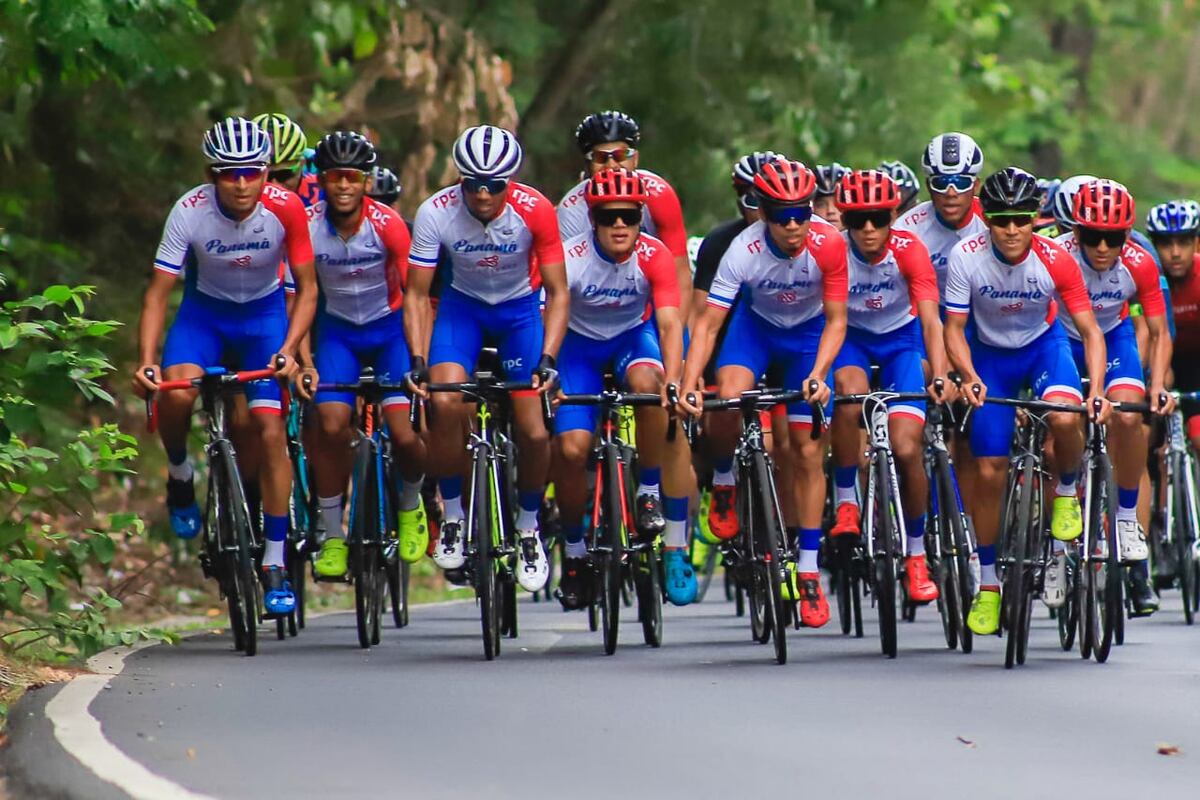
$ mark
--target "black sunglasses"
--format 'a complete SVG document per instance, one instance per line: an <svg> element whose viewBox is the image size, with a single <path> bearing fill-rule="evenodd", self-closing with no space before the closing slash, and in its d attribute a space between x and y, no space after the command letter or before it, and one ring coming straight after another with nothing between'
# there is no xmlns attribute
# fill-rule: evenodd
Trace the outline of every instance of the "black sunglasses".
<svg viewBox="0 0 1200 800"><path fill-rule="evenodd" d="M1115 249L1123 247L1128 237L1128 232L1123 230L1101 230L1077 226L1075 230L1076 236L1081 244L1088 247L1098 247L1102 241L1111 248Z"/></svg>
<svg viewBox="0 0 1200 800"><path fill-rule="evenodd" d="M877 209L875 210L847 210L842 213L842 222L848 228L854 230L862 230L869 221L875 229L882 229L890 226L892 222L892 211L888 209Z"/></svg>
<svg viewBox="0 0 1200 800"><path fill-rule="evenodd" d="M465 176L461 180L462 187L466 193L474 195L485 189L493 196L501 194L507 188L509 181L503 178L481 178Z"/></svg>
<svg viewBox="0 0 1200 800"><path fill-rule="evenodd" d="M640 226L643 217L641 208L597 208L592 210L592 215L596 225L602 227L613 227L619 221L630 227Z"/></svg>

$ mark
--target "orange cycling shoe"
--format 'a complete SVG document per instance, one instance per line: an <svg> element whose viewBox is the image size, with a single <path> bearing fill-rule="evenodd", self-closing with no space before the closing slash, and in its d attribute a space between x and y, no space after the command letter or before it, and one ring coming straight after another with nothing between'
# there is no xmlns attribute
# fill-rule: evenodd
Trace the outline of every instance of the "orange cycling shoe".
<svg viewBox="0 0 1200 800"><path fill-rule="evenodd" d="M736 486L714 486L712 490L712 498L709 513L709 526L713 535L722 540L731 540L738 534L738 525L736 515Z"/></svg>
<svg viewBox="0 0 1200 800"><path fill-rule="evenodd" d="M821 585L819 572L798 573L797 578L800 589L800 615L802 624L807 627L818 628L823 626L829 621L830 615L829 606Z"/></svg>
<svg viewBox="0 0 1200 800"><path fill-rule="evenodd" d="M905 562L905 588L908 598L912 601L918 603L926 603L936 600L939 595L938 587L930 578L927 561L925 554L909 556Z"/></svg>
<svg viewBox="0 0 1200 800"><path fill-rule="evenodd" d="M857 537L860 533L860 509L855 503L843 502L837 506L835 523L831 530L831 535L835 536L848 535Z"/></svg>

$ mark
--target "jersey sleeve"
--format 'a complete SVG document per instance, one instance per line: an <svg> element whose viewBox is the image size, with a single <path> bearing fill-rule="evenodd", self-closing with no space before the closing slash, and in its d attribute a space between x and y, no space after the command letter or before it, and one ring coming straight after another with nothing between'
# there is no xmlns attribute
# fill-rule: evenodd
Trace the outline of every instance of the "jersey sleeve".
<svg viewBox="0 0 1200 800"><path fill-rule="evenodd" d="M565 262L558 218L549 200L539 196L539 200L525 219L533 238L532 249L538 264L543 267L548 264Z"/></svg>
<svg viewBox="0 0 1200 800"><path fill-rule="evenodd" d="M408 262L411 267L421 269L436 269L439 259L440 239L441 237L437 212L430 200L426 200L419 208L414 221L409 253Z"/></svg>
<svg viewBox="0 0 1200 800"><path fill-rule="evenodd" d="M380 204L374 207L380 214L380 222L376 225L376 229L387 253L385 265L385 274L388 291L388 305L394 311L400 309L403 299L403 291L406 284L411 241L407 226L396 211Z"/></svg>
<svg viewBox="0 0 1200 800"><path fill-rule="evenodd" d="M1166 304L1160 281L1160 275L1153 260L1148 252L1139 247L1126 247L1126 252L1122 254L1122 259L1132 275L1137 291L1137 302L1141 305L1144 316L1150 317L1166 315Z"/></svg>
<svg viewBox="0 0 1200 800"><path fill-rule="evenodd" d="M190 244L188 213L182 203L177 203L168 216L154 260L154 270L168 274L178 276L182 271Z"/></svg>
<svg viewBox="0 0 1200 800"><path fill-rule="evenodd" d="M722 258L715 273L708 294L707 301L708 305L728 310L736 300L743 281L741 262L731 247Z"/></svg>
<svg viewBox="0 0 1200 800"><path fill-rule="evenodd" d="M586 204L584 196L585 182L580 182L567 193L560 202L556 210L556 218L561 240L566 241L584 232L588 228Z"/></svg>
<svg viewBox="0 0 1200 800"><path fill-rule="evenodd" d="M827 230L823 230L824 235L817 245L810 228L809 247L816 246L813 254L822 273L823 301L828 302L848 302L849 280L848 276L847 247L845 241L831 226L827 226Z"/></svg>
<svg viewBox="0 0 1200 800"><path fill-rule="evenodd" d="M939 292L937 278L927 248L916 236L904 236L908 243L896 250L897 265L907 284L911 302L915 308L916 304L922 301L939 301Z"/></svg>
<svg viewBox="0 0 1200 800"><path fill-rule="evenodd" d="M961 247L954 247L949 255L947 265L947 278L945 290L945 305L949 313L965 315L970 312L971 289L966 262Z"/></svg>
<svg viewBox="0 0 1200 800"><path fill-rule="evenodd" d="M639 252L639 265L650 284L653 302L656 308L680 307L680 294L674 261L665 244L652 240L645 254Z"/></svg>
<svg viewBox="0 0 1200 800"><path fill-rule="evenodd" d="M657 193L651 194L647 202L647 207L656 227L656 237L660 239L674 257L687 257L687 235L679 199L673 187L665 181L660 179L661 188Z"/></svg>
<svg viewBox="0 0 1200 800"><path fill-rule="evenodd" d="M275 212L284 228L288 266L311 264L314 258L306 211L301 199L293 193L289 193Z"/></svg>
<svg viewBox="0 0 1200 800"><path fill-rule="evenodd" d="M1035 240L1035 246L1039 245L1041 258L1055 285L1056 292L1062 300L1068 313L1075 314L1092 311L1091 299L1088 293L1078 264L1070 254L1060 246L1048 240Z"/></svg>

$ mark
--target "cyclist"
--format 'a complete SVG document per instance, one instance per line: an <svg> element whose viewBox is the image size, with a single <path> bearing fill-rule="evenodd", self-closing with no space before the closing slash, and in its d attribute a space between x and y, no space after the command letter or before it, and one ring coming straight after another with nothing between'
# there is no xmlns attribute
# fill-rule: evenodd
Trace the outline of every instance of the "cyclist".
<svg viewBox="0 0 1200 800"><path fill-rule="evenodd" d="M938 286L927 249L913 233L892 230L894 214L902 199L896 182L881 171L853 171L840 180L835 197L844 224L848 256L849 299L847 337L834 363L835 390L841 395L867 393L872 364L880 368L880 387L888 391L919 394L925 386L921 356L928 357L932 377L949 387L941 321L938 312ZM900 474L908 556L905 566L906 595L918 604L937 599L938 587L930 578L925 555L924 541L928 486L923 455L924 403L900 401L888 406L889 436ZM837 529L840 535L858 535L860 526L857 487L862 448L858 423L862 406L840 405L835 409L832 433ZM932 379L928 390L937 402L943 399L933 394Z"/></svg>
<svg viewBox="0 0 1200 800"><path fill-rule="evenodd" d="M316 147L315 160L324 199L307 210L322 301L316 325L314 366L306 369L314 386L323 378L328 383L355 383L363 367L370 366L379 378L399 383L408 369L409 359L403 336L401 308L410 247L409 231L395 210L364 196L369 172L377 158L373 145L360 133L339 131L325 136ZM352 467L350 420L356 400L354 394L321 390L316 392L319 427L312 462L319 507L327 535L313 568L320 578L341 578L346 572L348 554L343 523L343 495ZM408 416L409 398L401 392L391 392L381 403L393 447L398 474L398 523L400 556L409 563L419 560L428 545L428 533L420 493L426 445L413 429ZM299 391L307 394L302 380Z"/></svg>
<svg viewBox="0 0 1200 800"><path fill-rule="evenodd" d="M1104 335L1097 324L1080 271L1069 254L1051 240L1031 232L1039 205L1035 177L1020 168L1007 167L989 176L982 186L982 204L989 232L959 244L950 252L945 300L947 311L945 334L948 357L963 378L963 393L975 407L970 439L975 475L967 498L975 525L981 571L980 588L967 618L970 629L980 635L993 634L999 625L1000 600L995 551L1015 413L1012 407L982 404L988 393L1012 397L1028 386L1042 400L1078 405L1082 399L1080 380L1063 327L1056 318L1059 301L1066 308L1082 341L1091 385L1089 401L1101 402L1100 422L1106 421L1111 408L1103 394L1105 359ZM1055 539L1071 541L1083 531L1076 485L1083 441L1075 414L1062 412L1048 415L1049 427L1054 439L1059 481L1052 507L1051 532ZM965 325L969 314L973 322L969 340Z"/></svg>
<svg viewBox="0 0 1200 800"><path fill-rule="evenodd" d="M961 242L972 239L987 232L976 196L984 160L982 151L970 136L955 131L933 137L921 158L930 200L919 204L910 212L896 220L895 229L916 234L928 250L939 281L940 292L944 297L947 263L950 252Z"/></svg>
<svg viewBox="0 0 1200 800"><path fill-rule="evenodd" d="M919 198L920 184L915 173L904 162L897 160L885 160L880 163L878 169L891 177L896 183L900 191L901 199L900 205L896 211L896 216L902 216L915 207Z"/></svg>
<svg viewBox="0 0 1200 800"><path fill-rule="evenodd" d="M253 122L267 132L272 142L272 159L269 167L268 180L299 195L305 206L310 207L321 199L319 186L315 176L305 172L305 154L308 148L308 140L302 128L287 116L281 113L265 113L254 117Z"/></svg>
<svg viewBox="0 0 1200 800"><path fill-rule="evenodd" d="M717 359L717 384L720 397L735 397L754 386L769 367L781 368L785 386L803 390L806 400L827 406L831 396L826 380L845 335L847 292L846 244L834 227L813 217L812 200L815 193L815 175L803 164L780 157L763 165L753 179L762 218L736 237L722 260L688 350L684 381L685 394L703 388L703 369L713 351L717 333L739 293L744 290ZM826 441L811 439L812 409L803 400L788 406L793 474L782 490L793 493L800 525L788 531L797 540L800 611L803 624L818 628L828 622L829 608L820 583L817 560L825 495L823 460ZM737 508L732 461L740 423L736 413L711 415L708 434L715 456L714 511L722 494L724 508ZM710 514L710 526L717 537L732 538L737 532L736 517ZM685 397L681 402L688 413L700 415L702 405ZM816 392L809 392L810 381L817 381Z"/></svg>
<svg viewBox="0 0 1200 800"><path fill-rule="evenodd" d="M518 515L516 526L522 550L517 578L524 589L533 593L545 585L549 567L539 536L538 517L546 485L550 446L537 395L550 390L557 378L556 357L565 332L570 303L562 247L553 206L538 190L513 180L524 155L515 135L500 127L481 125L465 129L453 146L453 159L461 178L422 202L415 219L408 280L404 300L404 322L411 358L409 383L417 389L426 382L462 382L474 368L485 337L496 340L504 371L511 380L532 379L533 391L513 393L515 439L518 453ZM428 470L438 479L445 510L433 559L444 569L459 569L464 563L462 476L467 472L467 448L460 446L469 427L466 402L448 393L433 396L434 413L430 420L429 440L441 444L429 451ZM428 337L430 289L443 245L453 272L443 285L431 342ZM539 302L539 288L546 294L544 324Z"/></svg>
<svg viewBox="0 0 1200 800"><path fill-rule="evenodd" d="M679 292L672 256L660 240L639 232L640 221L649 195L639 174L620 168L603 170L590 178L586 195L594 230L564 242L572 305L569 326L560 354L563 392L593 394L602 390L604 372L610 368L632 391L661 394L666 406L668 385L678 386L681 371L683 322L679 312ZM684 435L667 442L667 412L662 408L638 407L636 418L640 483L658 485L660 473L666 521L663 552L667 598L678 606L694 601L698 583L688 557L689 448ZM588 496L586 470L597 420L595 407L563 406L557 415L555 490L565 534L565 557L560 589L565 608L579 608L589 602L593 581L584 538L584 514Z"/></svg>
<svg viewBox="0 0 1200 800"><path fill-rule="evenodd" d="M839 230L844 230L840 212L836 205L834 197L840 180L851 170L840 163L834 162L828 165L817 164L813 170L816 178L816 194L813 199L813 213Z"/></svg>
<svg viewBox="0 0 1200 800"><path fill-rule="evenodd" d="M560 233L564 241L591 230L585 196L587 177L609 167L625 168L638 172L645 184L649 198L645 206L647 213L642 226L644 232L659 239L667 246L675 261L677 280L681 290L681 312L687 320L691 288L691 270L687 255L687 234L677 193L670 183L655 173L639 168L640 126L631 116L615 110L590 114L581 121L575 132L576 143L587 164L587 171L583 179L563 197L557 208Z"/></svg>
<svg viewBox="0 0 1200 800"><path fill-rule="evenodd" d="M236 368L255 369L271 366L282 356L281 380L296 373L296 353L313 320L318 290L313 267L313 256L302 203L294 194L266 182L272 147L268 135L247 118L229 117L215 124L204 136L202 150L208 162L208 182L189 190L171 209L154 262L154 272L144 296L138 333L140 360L134 379L141 391L152 391L160 380L196 378L231 354ZM260 435L262 463L260 477L263 510L265 610L272 614L287 614L296 603L283 569L292 478L278 382L270 381L248 385L245 392ZM173 531L182 538L196 537L203 525L193 488L194 469L187 452L187 438L196 392L171 392L158 399L159 430L168 459L167 503ZM185 294L162 349L161 367L158 354L171 289L187 265ZM279 266L285 254L296 278L297 292L290 321L286 312Z"/></svg>
<svg viewBox="0 0 1200 800"><path fill-rule="evenodd" d="M1094 175L1080 174L1063 179L1054 192L1050 202L1050 215L1054 219L1051 225L1042 224L1038 232L1048 237L1055 238L1071 231L1074 224L1074 199L1076 194L1081 187L1098 179ZM1039 214L1044 216L1044 210L1040 208ZM1044 222L1041 215L1038 222Z"/></svg>
<svg viewBox="0 0 1200 800"><path fill-rule="evenodd" d="M1062 183L1061 179L1055 178L1051 179L1045 178L1038 178L1038 185L1040 194L1038 219L1035 221L1034 232L1050 235L1057 224L1053 213L1055 195Z"/></svg>
<svg viewBox="0 0 1200 800"><path fill-rule="evenodd" d="M1200 231L1200 206L1192 201L1179 200L1153 207L1147 218L1147 229L1168 281L1176 331L1172 364L1174 386L1182 391L1190 391L1200 388L1200 275L1197 236ZM1187 421L1187 433L1193 447L1200 449L1200 404L1193 401L1183 401L1181 409Z"/></svg>
<svg viewBox="0 0 1200 800"><path fill-rule="evenodd" d="M396 175L390 169L380 166L374 166L371 171L369 184L366 195L373 200L386 206L394 207L401 193L402 188Z"/></svg>

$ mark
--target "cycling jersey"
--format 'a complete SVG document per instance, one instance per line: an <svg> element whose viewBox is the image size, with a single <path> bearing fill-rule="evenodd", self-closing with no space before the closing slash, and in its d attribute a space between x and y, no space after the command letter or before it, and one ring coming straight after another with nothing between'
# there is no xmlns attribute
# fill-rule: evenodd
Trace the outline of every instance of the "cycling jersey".
<svg viewBox="0 0 1200 800"><path fill-rule="evenodd" d="M848 327L878 334L887 333L909 324L917 315L917 303L924 300L938 301L938 284L927 249L917 236L909 232L893 230L883 254L876 263L868 263L854 245L848 232L843 232L848 254Z"/></svg>
<svg viewBox="0 0 1200 800"><path fill-rule="evenodd" d="M1121 324L1129 315L1129 303L1135 299L1141 304L1145 317L1161 316L1165 314L1165 303L1159 283L1159 274L1151 255L1133 242L1127 242L1114 265L1109 270L1099 271L1091 267L1074 233L1067 233L1053 240L1072 255L1078 264L1098 325L1105 334ZM1062 321L1069 337L1075 340L1081 339L1072 319L1064 317Z"/></svg>
<svg viewBox="0 0 1200 800"><path fill-rule="evenodd" d="M306 207L311 207L319 202L324 200L324 193L321 187L317 176L312 174L306 174L301 177L300 183L296 192Z"/></svg>
<svg viewBox="0 0 1200 800"><path fill-rule="evenodd" d="M246 303L271 295L280 288L282 280L281 264L285 256L291 264L311 264L313 257L303 204L294 193L270 184L265 184L259 203L246 219L235 221L220 209L215 185L203 184L184 195L174 206L167 220L154 261L154 269L177 277L187 265L188 286L209 297L239 303Z"/></svg>
<svg viewBox="0 0 1200 800"><path fill-rule="evenodd" d="M958 243L988 232L982 213L982 207L976 197L970 211L959 227L953 229L939 217L931 201L922 202L896 221L893 230L907 231L916 234L928 250L932 265L936 273L941 297L945 297L947 268L950 252Z"/></svg>
<svg viewBox="0 0 1200 800"><path fill-rule="evenodd" d="M837 230L827 223L815 219L810 223L805 248L794 257L789 257L776 246L763 222L755 222L735 238L722 260L709 292L707 304L729 310L744 287L745 305L757 316L777 328L790 329L822 315L824 302L835 301L846 302L848 293L847 278L846 244Z"/></svg>
<svg viewBox="0 0 1200 800"><path fill-rule="evenodd" d="M562 263L563 255L553 206L538 190L520 183L511 182L500 213L485 224L472 215L465 204L459 183L445 188L422 203L416 215L409 259L410 266L417 269L437 269L440 248L444 246L450 262L451 274L446 286L487 305L495 305L537 293L541 286L540 264Z"/></svg>
<svg viewBox="0 0 1200 800"><path fill-rule="evenodd" d="M1189 275L1179 280L1168 278L1170 286L1172 308L1175 316L1176 335L1173 363L1179 373L1179 367L1191 364L1200 364L1200 254L1197 254ZM1181 388L1188 390L1200 388L1200 384L1196 385L1184 384L1177 379L1176 384Z"/></svg>
<svg viewBox="0 0 1200 800"><path fill-rule="evenodd" d="M1029 251L1019 263L1011 265L1002 260L994 249L989 234L985 233L960 243L950 252L944 300L949 314L971 314L979 341L989 346L1016 351L1036 340L1052 326L1057 316L1057 295L1071 314L1090 311L1091 305L1079 268L1069 253L1051 240L1035 234Z"/></svg>
<svg viewBox="0 0 1200 800"><path fill-rule="evenodd" d="M687 256L687 236L679 200L674 188L663 178L648 170L640 169L636 171L642 179L649 197L645 205L646 214L642 225L643 232L661 240L675 258ZM588 178L581 181L564 196L557 208L558 224L561 236L564 241L591 230L592 226L588 216L588 208L585 195Z"/></svg>
<svg viewBox="0 0 1200 800"><path fill-rule="evenodd" d="M693 288L707 293L710 289L721 260L736 237L745 230L748 224L742 216L729 220L717 226L704 237L696 258L696 268L693 277Z"/></svg>
<svg viewBox="0 0 1200 800"><path fill-rule="evenodd" d="M612 262L601 250L590 231L565 242L566 268L571 297L569 329L594 340L609 340L639 325L651 317L650 301L659 308L680 306L680 295L673 261L663 242L644 234L640 236L631 255L621 263Z"/></svg>
<svg viewBox="0 0 1200 800"><path fill-rule="evenodd" d="M364 196L358 230L347 239L342 238L327 217L327 203L322 201L308 209L309 228L315 257L314 262L321 289L324 313L358 325L366 324L401 309L410 243L408 230L398 213L389 207Z"/></svg>

